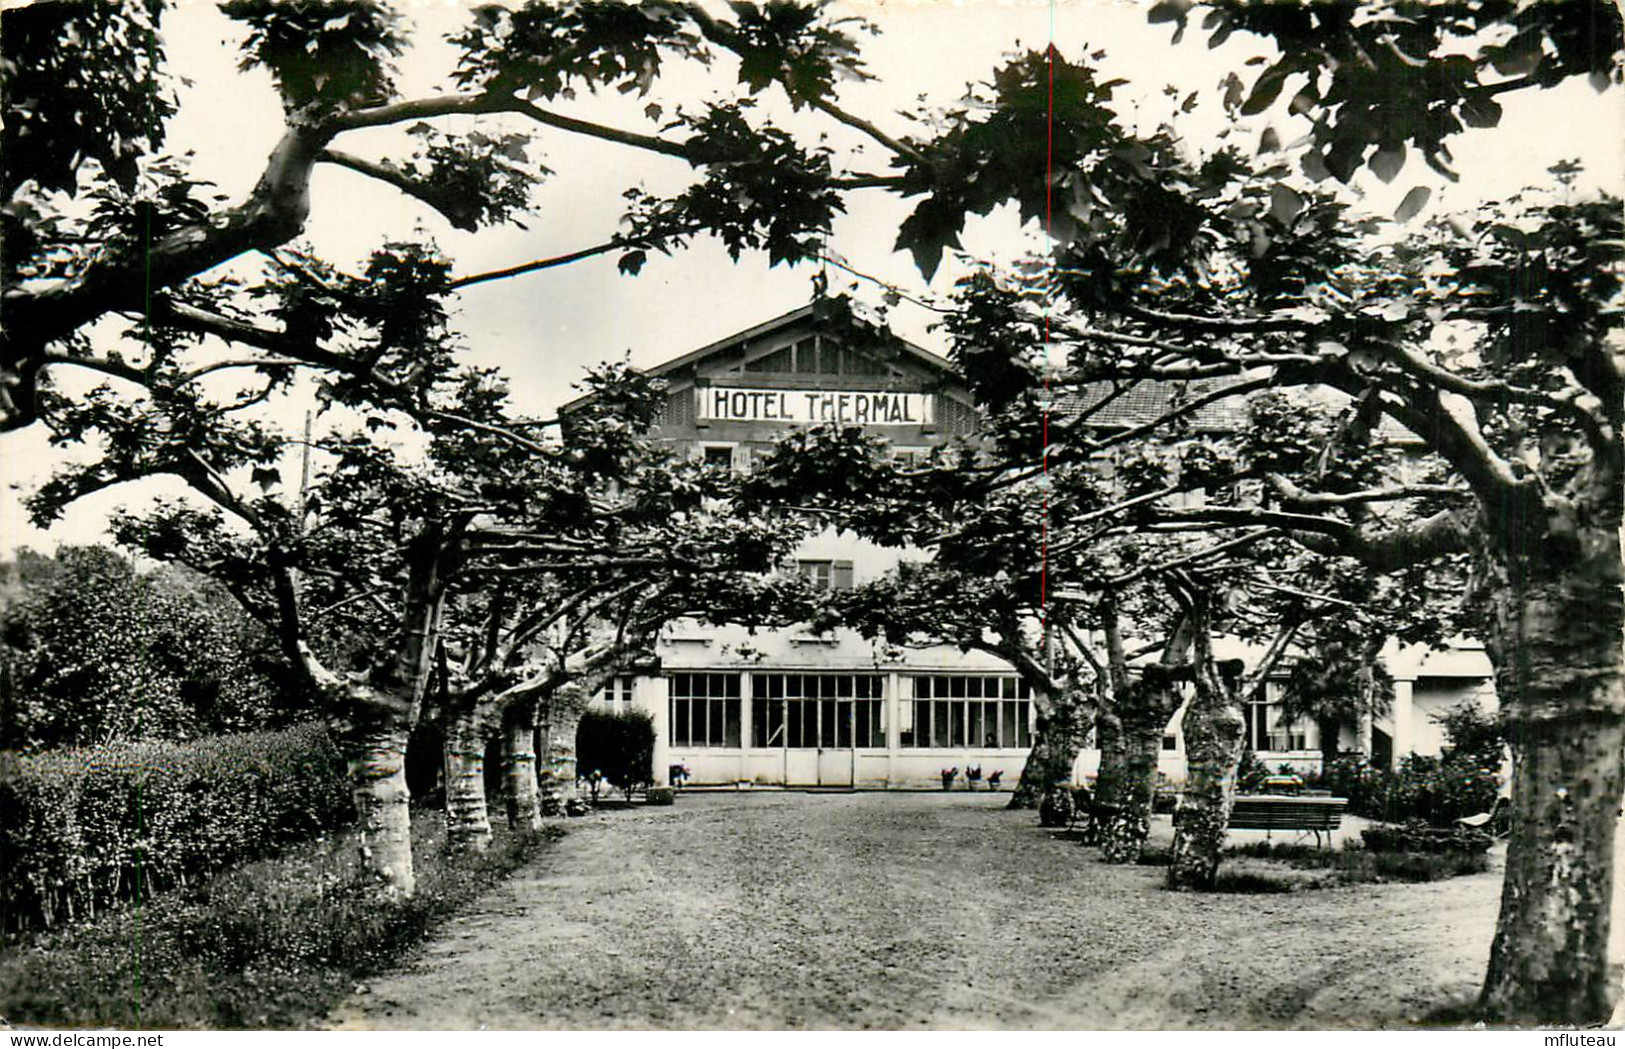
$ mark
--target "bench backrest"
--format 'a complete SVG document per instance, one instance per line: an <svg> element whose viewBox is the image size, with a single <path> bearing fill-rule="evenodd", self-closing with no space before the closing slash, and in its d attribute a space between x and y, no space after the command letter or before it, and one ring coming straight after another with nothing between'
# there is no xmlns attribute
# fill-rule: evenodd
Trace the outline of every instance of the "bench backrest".
<svg viewBox="0 0 1625 1049"><path fill-rule="evenodd" d="M1243 796L1235 799L1228 826L1237 829L1279 829L1332 830L1338 828L1347 800L1342 798L1267 796Z"/></svg>

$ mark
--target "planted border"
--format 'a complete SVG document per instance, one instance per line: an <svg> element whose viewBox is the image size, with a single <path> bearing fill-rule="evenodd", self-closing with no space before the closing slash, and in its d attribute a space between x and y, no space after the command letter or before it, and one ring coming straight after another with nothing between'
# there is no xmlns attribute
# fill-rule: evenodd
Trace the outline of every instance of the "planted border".
<svg viewBox="0 0 1625 1049"><path fill-rule="evenodd" d="M11 932L90 916L153 893L191 884L212 874L349 821L354 814L343 763L324 726L308 725L282 731L246 733L187 743L120 744L0 758L0 868L9 873L0 883L0 929Z"/></svg>

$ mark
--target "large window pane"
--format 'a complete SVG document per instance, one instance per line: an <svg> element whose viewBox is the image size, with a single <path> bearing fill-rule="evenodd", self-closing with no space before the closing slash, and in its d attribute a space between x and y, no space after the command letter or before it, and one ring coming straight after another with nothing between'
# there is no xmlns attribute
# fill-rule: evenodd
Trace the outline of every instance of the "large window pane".
<svg viewBox="0 0 1625 1049"><path fill-rule="evenodd" d="M690 701L686 699L678 699L674 698L671 702L672 710L672 744L678 746L688 746L690 737Z"/></svg>
<svg viewBox="0 0 1625 1049"><path fill-rule="evenodd" d="M738 674L714 673L677 673L668 677L670 701L670 735L672 744L685 747L740 747L742 740L741 680Z"/></svg>

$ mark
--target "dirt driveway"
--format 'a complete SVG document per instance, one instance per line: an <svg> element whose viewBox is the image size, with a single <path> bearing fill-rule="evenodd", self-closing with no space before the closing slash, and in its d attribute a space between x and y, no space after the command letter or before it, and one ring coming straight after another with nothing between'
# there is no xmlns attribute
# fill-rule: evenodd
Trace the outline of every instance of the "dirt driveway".
<svg viewBox="0 0 1625 1049"><path fill-rule="evenodd" d="M613 811L571 822L568 835L443 931L408 969L376 981L337 1010L332 1025L344 1028L1079 1028L1098 1029L1403 1027L1439 1004L1476 991L1492 935L1500 880L1497 872L1428 885L1371 885L1286 895L1194 896L1163 891L1160 868L1116 868L988 794L683 794L674 808Z"/></svg>

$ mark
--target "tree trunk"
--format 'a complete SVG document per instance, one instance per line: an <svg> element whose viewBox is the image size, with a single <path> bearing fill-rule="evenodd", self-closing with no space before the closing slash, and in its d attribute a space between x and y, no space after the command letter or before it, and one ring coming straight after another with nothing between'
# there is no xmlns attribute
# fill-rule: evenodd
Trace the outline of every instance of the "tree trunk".
<svg viewBox="0 0 1625 1049"><path fill-rule="evenodd" d="M1100 754L1095 786L1095 799L1097 804L1118 805L1121 795L1126 761L1121 720L1112 709L1102 709L1095 717L1095 741Z"/></svg>
<svg viewBox="0 0 1625 1049"><path fill-rule="evenodd" d="M356 808L362 866L389 896L410 896L416 891L412 857L409 793L406 783L405 758L411 722L405 705L385 702L360 710L353 720L338 726L336 735L346 762Z"/></svg>
<svg viewBox="0 0 1625 1049"><path fill-rule="evenodd" d="M1624 609L1619 589L1618 537L1600 530L1585 548L1597 552L1541 579L1525 564L1502 565L1488 584L1493 619L1485 640L1496 669L1497 690L1510 731L1514 760L1512 827L1499 919L1480 1004L1487 1017L1510 1022L1588 1025L1608 1020L1615 991L1608 962L1615 837L1625 776L1625 685L1621 679Z"/></svg>
<svg viewBox="0 0 1625 1049"><path fill-rule="evenodd" d="M1122 774L1113 799L1105 804L1111 809L1098 833L1103 858L1107 863L1130 864L1138 862L1149 834L1155 788L1158 756L1167 721L1165 717L1153 725L1131 723L1123 726L1122 737L1123 763Z"/></svg>
<svg viewBox="0 0 1625 1049"><path fill-rule="evenodd" d="M535 831L541 826L541 814L536 771L537 757L535 747L535 700L524 700L510 705L503 713L503 729L504 737L503 768L508 824L515 831Z"/></svg>
<svg viewBox="0 0 1625 1049"><path fill-rule="evenodd" d="M1236 776L1244 744L1246 722L1232 693L1206 669L1202 669L1196 696L1181 721L1187 756L1187 785L1174 819L1175 834L1168 876L1169 887L1177 889L1211 890L1215 883L1236 788Z"/></svg>
<svg viewBox="0 0 1625 1049"><path fill-rule="evenodd" d="M1070 783L1077 757L1088 731L1091 711L1084 692L1067 687L1049 698L1048 711L1039 711L1035 736L1018 783L1007 807L1011 809L1037 809L1047 790Z"/></svg>
<svg viewBox="0 0 1625 1049"><path fill-rule="evenodd" d="M588 698L581 686L571 683L555 689L545 700L546 720L544 728L546 747L540 779L541 809L546 814L571 815L571 809L582 804L577 788L576 736L578 726Z"/></svg>
<svg viewBox="0 0 1625 1049"><path fill-rule="evenodd" d="M480 719L471 704L459 704L446 712L445 757L446 813L448 844L454 851L483 852L490 846L492 835L485 786L485 740Z"/></svg>

